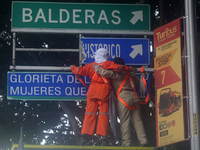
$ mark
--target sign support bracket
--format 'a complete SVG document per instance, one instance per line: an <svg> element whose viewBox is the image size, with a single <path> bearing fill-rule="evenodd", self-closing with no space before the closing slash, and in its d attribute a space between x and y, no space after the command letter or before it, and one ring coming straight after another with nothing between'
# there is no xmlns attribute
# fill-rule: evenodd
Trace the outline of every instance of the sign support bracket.
<svg viewBox="0 0 200 150"><path fill-rule="evenodd" d="M14 31L13 36L13 51L12 60L12 64L15 65L15 49L16 37L16 33Z"/></svg>

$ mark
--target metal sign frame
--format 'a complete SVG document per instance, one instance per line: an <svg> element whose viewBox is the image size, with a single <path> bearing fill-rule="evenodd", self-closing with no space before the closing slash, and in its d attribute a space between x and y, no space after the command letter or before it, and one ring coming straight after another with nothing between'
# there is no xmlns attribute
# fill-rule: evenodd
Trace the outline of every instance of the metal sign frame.
<svg viewBox="0 0 200 150"><path fill-rule="evenodd" d="M15 53L18 51L53 51L72 52L79 52L79 65L81 65L82 56L81 45L80 39L81 39L82 34L94 34L113 35L144 35L144 37L149 36L153 36L153 31L149 31L125 30L98 30L92 29L94 30L86 29L53 29L37 28L39 29L33 28L28 28L22 27L24 28L18 28L12 27L11 30L12 33L13 31L13 45L12 52L13 50L12 59L12 65L10 66L10 70L34 70L61 71L70 71L70 69L69 67L57 66L20 66L15 64ZM61 34L79 34L79 49L48 49L48 50L44 48L45 49L27 48L16 48L16 34L18 33L49 33L56 34L54 33ZM151 72L153 71L153 68L144 68Z"/></svg>

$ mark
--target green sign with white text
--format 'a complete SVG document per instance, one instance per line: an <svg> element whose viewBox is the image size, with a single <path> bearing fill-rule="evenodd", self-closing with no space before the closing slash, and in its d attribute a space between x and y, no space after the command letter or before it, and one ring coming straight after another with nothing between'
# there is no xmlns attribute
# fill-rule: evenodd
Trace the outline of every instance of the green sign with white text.
<svg viewBox="0 0 200 150"><path fill-rule="evenodd" d="M36 2L14 1L12 4L12 29L20 29L24 28L29 29L39 29L37 30L50 29L57 30L61 29L90 30L123 30L121 31L130 30L135 30L146 31L150 30L150 6L148 5L119 4L112 4L90 3L68 3L40 2Z"/></svg>

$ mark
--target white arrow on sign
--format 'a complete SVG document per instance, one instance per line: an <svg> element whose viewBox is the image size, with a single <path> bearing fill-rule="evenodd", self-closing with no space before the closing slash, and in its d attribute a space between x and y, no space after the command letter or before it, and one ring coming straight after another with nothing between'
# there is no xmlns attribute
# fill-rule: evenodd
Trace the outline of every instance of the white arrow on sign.
<svg viewBox="0 0 200 150"><path fill-rule="evenodd" d="M142 44L138 44L140 45L132 45L131 48L133 48L133 51L128 55L134 59L139 53L142 57L143 53Z"/></svg>
<svg viewBox="0 0 200 150"><path fill-rule="evenodd" d="M143 21L143 11L142 10L140 11L136 11L131 13L134 15L131 19L130 21L133 25L139 20Z"/></svg>

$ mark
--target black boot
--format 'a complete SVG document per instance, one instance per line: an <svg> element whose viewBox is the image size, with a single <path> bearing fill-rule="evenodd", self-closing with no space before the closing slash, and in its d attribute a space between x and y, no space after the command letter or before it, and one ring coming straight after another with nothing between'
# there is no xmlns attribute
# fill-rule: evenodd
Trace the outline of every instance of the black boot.
<svg viewBox="0 0 200 150"><path fill-rule="evenodd" d="M107 137L103 136L101 138L101 142L100 146L109 146L109 143Z"/></svg>
<svg viewBox="0 0 200 150"><path fill-rule="evenodd" d="M101 146L109 146L109 143L107 139L106 139L102 140L100 147Z"/></svg>
<svg viewBox="0 0 200 150"><path fill-rule="evenodd" d="M81 146L86 145L89 143L90 139L88 135L81 135L81 137L78 143L78 145L83 145Z"/></svg>
<svg viewBox="0 0 200 150"><path fill-rule="evenodd" d="M121 144L120 140L118 139L120 138L115 137L115 144L116 146L120 146Z"/></svg>

